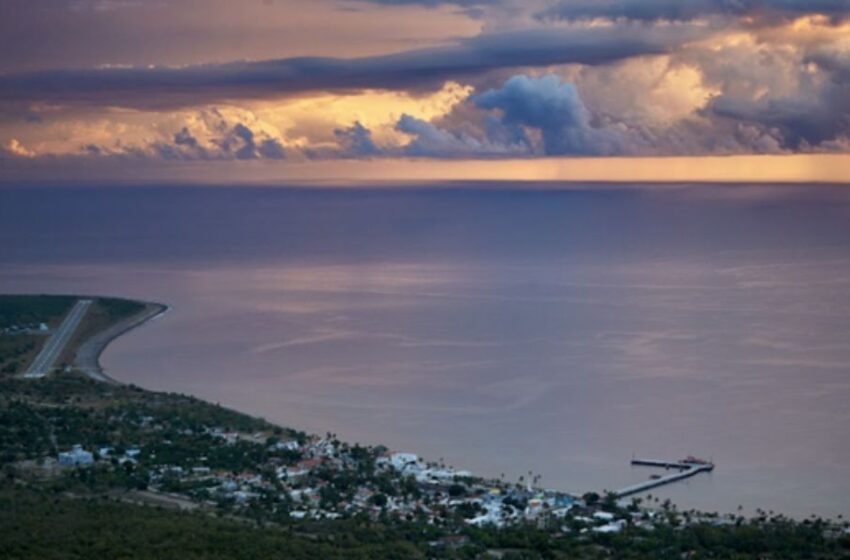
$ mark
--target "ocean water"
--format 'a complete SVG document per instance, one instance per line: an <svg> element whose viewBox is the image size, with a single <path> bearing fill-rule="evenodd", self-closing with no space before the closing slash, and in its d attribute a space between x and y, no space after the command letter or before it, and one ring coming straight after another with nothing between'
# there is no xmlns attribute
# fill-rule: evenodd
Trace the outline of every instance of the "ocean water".
<svg viewBox="0 0 850 560"><path fill-rule="evenodd" d="M548 486L576 492L617 488L647 478L652 471L628 466L632 455L675 460L691 453L715 460L716 472L651 493L685 507L722 512L763 508L797 516L850 514L850 187L803 185L467 185L380 188L36 186L0 188L0 291L9 292L91 293L143 298L170 304L170 312L115 342L103 357L112 376L150 388L189 393L298 428L413 452L482 474L513 479L532 471Z"/></svg>

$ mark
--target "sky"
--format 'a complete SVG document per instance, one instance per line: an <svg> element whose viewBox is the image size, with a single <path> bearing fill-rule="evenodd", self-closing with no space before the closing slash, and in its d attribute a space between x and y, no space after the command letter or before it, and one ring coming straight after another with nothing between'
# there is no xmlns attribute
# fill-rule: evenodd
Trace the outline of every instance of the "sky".
<svg viewBox="0 0 850 560"><path fill-rule="evenodd" d="M228 181L445 179L747 181L842 182L850 179L850 0L218 0L10 0L0 4L0 181L57 180L135 180Z"/></svg>

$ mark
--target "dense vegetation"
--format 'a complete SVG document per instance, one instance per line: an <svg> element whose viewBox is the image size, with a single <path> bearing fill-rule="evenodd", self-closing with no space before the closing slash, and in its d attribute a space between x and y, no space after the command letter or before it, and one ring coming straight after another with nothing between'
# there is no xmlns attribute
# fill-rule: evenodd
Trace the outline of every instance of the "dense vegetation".
<svg viewBox="0 0 850 560"><path fill-rule="evenodd" d="M23 487L8 480L0 484L0 545L4 559L137 558L141 559L308 558L465 558L498 557L506 558L643 559L821 559L850 558L850 541L846 538L828 538L817 523L770 522L762 524L746 523L739 526L715 527L705 525L589 537L581 537L530 526L501 529L467 529L460 535L447 536L432 527L387 521L374 522L362 518L343 521L309 522L263 527L233 519L216 518L202 513L183 513L156 508L136 506L102 498L71 497Z"/></svg>
<svg viewBox="0 0 850 560"><path fill-rule="evenodd" d="M37 381L22 379L0 379L0 462L9 462L42 457L81 442L121 449L131 446L149 446L153 450L161 450L163 460L173 459L164 448L162 441L171 441L172 455L197 456L214 449L212 438L200 432L202 426L220 426L227 430L249 432L269 430L283 434L283 430L264 421L188 396L149 392L133 386L113 385L97 382L76 374L54 376ZM250 454L241 451L221 458L223 468L239 468L239 463L251 461ZM165 427L154 434L143 427L151 422ZM212 454L213 461L219 456Z"/></svg>
<svg viewBox="0 0 850 560"><path fill-rule="evenodd" d="M71 498L17 487L7 482L0 489L0 556L10 559L50 559L129 558L159 560L288 558L293 559L355 559L414 558L423 556L416 545L406 542L403 534L379 527L341 525L337 531L332 527L305 527L297 532L291 529L261 528L233 520L217 519L205 514L182 513L149 507L143 507L102 499Z"/></svg>
<svg viewBox="0 0 850 560"><path fill-rule="evenodd" d="M45 339L45 335L40 333L32 334L29 329L37 326L42 323L53 325L58 323L74 302L74 298L70 296L56 296L40 295L36 296L20 295L0 295L0 376L7 376L22 373L35 355Z"/></svg>
<svg viewBox="0 0 850 560"><path fill-rule="evenodd" d="M70 308L76 299L72 296L34 295L0 295L0 330L11 326L44 322L48 323L64 315Z"/></svg>
<svg viewBox="0 0 850 560"><path fill-rule="evenodd" d="M7 376L22 373L26 366L35 355L37 350L41 345L44 337L28 334L0 334L0 376Z"/></svg>

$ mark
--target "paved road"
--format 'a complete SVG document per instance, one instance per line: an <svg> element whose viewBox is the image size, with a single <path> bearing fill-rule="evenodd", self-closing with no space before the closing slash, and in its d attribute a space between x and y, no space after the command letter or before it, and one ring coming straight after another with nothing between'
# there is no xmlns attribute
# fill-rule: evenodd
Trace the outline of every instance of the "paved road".
<svg viewBox="0 0 850 560"><path fill-rule="evenodd" d="M144 308L140 313L113 324L84 341L77 350L74 362L75 368L81 371L91 378L101 382L118 383L106 374L99 361L101 355L109 343L118 337L164 313L168 308L164 305L152 303L146 303Z"/></svg>
<svg viewBox="0 0 850 560"><path fill-rule="evenodd" d="M65 347L72 337L92 302L88 299L80 299L73 307L53 334L52 334L23 376L27 378L37 378L42 377L52 371L56 361L62 354Z"/></svg>

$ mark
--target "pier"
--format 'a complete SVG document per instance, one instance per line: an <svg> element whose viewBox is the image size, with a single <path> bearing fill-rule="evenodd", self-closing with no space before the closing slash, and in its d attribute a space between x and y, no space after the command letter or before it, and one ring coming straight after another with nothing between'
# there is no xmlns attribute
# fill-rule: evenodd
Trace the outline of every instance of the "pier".
<svg viewBox="0 0 850 560"><path fill-rule="evenodd" d="M644 459L632 459L631 464L637 466L645 466L661 468L668 470L672 469L678 471L672 474L633 485L614 491L618 498L621 498L629 496L686 479L702 472L712 472L715 464L690 457L681 461L671 461Z"/></svg>

